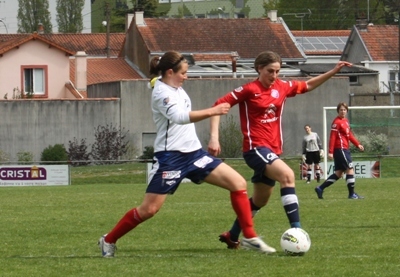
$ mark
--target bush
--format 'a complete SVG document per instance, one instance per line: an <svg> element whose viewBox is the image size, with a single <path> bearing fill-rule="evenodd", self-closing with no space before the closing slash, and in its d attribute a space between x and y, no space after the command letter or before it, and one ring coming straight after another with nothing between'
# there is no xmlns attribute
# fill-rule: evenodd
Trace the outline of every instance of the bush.
<svg viewBox="0 0 400 277"><path fill-rule="evenodd" d="M237 158L242 156L242 141L243 137L241 131L239 123L234 120L233 115L228 115L222 125L222 121L219 129L219 139L221 147L221 152L220 156L224 158Z"/></svg>
<svg viewBox="0 0 400 277"><path fill-rule="evenodd" d="M128 141L126 140L127 130L125 133L124 128L122 130L115 127L111 125L102 126L98 126L95 130L95 141L92 147L91 155L97 164L111 164L115 163L119 158L127 153L129 149Z"/></svg>
<svg viewBox="0 0 400 277"><path fill-rule="evenodd" d="M41 161L48 162L63 162L67 163L68 159L68 156L65 148L63 144L56 144L53 146L49 146L42 151L41 156ZM45 163L48 164L61 164L59 163Z"/></svg>
<svg viewBox="0 0 400 277"><path fill-rule="evenodd" d="M21 152L18 152L17 155L17 159L19 164L25 164L33 162L33 153L25 151Z"/></svg>
<svg viewBox="0 0 400 277"><path fill-rule="evenodd" d="M10 160L9 154L5 152L2 150L0 150L0 163L2 163L9 162Z"/></svg>
<svg viewBox="0 0 400 277"><path fill-rule="evenodd" d="M366 132L360 135L354 134L358 141L363 145L365 150L364 149L365 153L369 154L386 155L389 153L388 146L388 140L387 135L380 133L382 134L376 134L374 131L368 130ZM353 152L357 152L358 150L355 146L351 144L350 149Z"/></svg>
<svg viewBox="0 0 400 277"><path fill-rule="evenodd" d="M148 160L152 160L154 155L154 147L152 146L145 146L143 153L139 158L139 159Z"/></svg>
<svg viewBox="0 0 400 277"><path fill-rule="evenodd" d="M86 139L81 139L80 143L74 136L73 141L68 141L68 150L67 152L68 158L72 166L81 166L90 164L90 158L91 154L88 150L88 146L86 144Z"/></svg>

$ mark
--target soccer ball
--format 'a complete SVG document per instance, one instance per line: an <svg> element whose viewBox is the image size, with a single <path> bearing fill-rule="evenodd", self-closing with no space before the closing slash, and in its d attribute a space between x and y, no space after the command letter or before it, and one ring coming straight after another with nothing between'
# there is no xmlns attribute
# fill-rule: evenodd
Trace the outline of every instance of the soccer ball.
<svg viewBox="0 0 400 277"><path fill-rule="evenodd" d="M291 228L287 230L286 230L281 237L281 239L280 243L283 250L286 254L294 256L301 256L305 254L310 248L311 244L311 241L309 236L307 232L300 228Z"/></svg>

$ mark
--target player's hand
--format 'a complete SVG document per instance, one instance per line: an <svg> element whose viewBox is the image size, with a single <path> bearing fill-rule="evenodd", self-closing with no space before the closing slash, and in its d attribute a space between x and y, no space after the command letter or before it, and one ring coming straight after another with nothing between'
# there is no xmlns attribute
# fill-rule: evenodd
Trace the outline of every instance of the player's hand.
<svg viewBox="0 0 400 277"><path fill-rule="evenodd" d="M224 115L228 113L231 107L229 103L222 103L213 107L214 111L214 115Z"/></svg>
<svg viewBox="0 0 400 277"><path fill-rule="evenodd" d="M344 67L347 66L347 67L351 67L352 65L353 64L345 61L339 61L336 65L335 67L335 71L338 72Z"/></svg>
<svg viewBox="0 0 400 277"><path fill-rule="evenodd" d="M221 151L221 149L219 141L215 139L210 139L208 146L208 151L211 155L216 156L220 155Z"/></svg>
<svg viewBox="0 0 400 277"><path fill-rule="evenodd" d="M333 154L329 153L328 155L328 159L331 160L333 160Z"/></svg>
<svg viewBox="0 0 400 277"><path fill-rule="evenodd" d="M364 149L363 145L359 145L358 148L360 151L364 151Z"/></svg>
<svg viewBox="0 0 400 277"><path fill-rule="evenodd" d="M304 153L302 156L302 161L305 162L306 160L306 155Z"/></svg>
<svg viewBox="0 0 400 277"><path fill-rule="evenodd" d="M319 152L321 160L322 159L323 159L325 155L324 152L325 151L321 149Z"/></svg>

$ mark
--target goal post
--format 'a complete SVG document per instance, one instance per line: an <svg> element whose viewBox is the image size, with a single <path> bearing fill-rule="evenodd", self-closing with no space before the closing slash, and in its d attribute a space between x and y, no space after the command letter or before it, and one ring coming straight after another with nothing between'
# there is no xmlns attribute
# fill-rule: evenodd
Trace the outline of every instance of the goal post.
<svg viewBox="0 0 400 277"><path fill-rule="evenodd" d="M349 110L347 116L350 122L350 128L365 149L365 153L376 156L393 155L400 155L400 106L349 106ZM329 140L331 123L337 115L336 107L323 107L323 142L325 154L323 159L324 165L323 171L326 178L328 177L328 164ZM354 150L354 146L351 146L350 150Z"/></svg>

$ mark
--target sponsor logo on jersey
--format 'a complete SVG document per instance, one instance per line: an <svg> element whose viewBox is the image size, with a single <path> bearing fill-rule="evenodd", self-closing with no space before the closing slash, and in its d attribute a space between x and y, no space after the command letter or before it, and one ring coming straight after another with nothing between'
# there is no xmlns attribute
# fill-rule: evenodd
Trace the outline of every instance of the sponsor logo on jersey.
<svg viewBox="0 0 400 277"><path fill-rule="evenodd" d="M275 89L272 89L271 92L271 96L274 98L279 98L279 91Z"/></svg>
<svg viewBox="0 0 400 277"><path fill-rule="evenodd" d="M243 87L241 86L233 90L236 92L241 92L243 89Z"/></svg>
<svg viewBox="0 0 400 277"><path fill-rule="evenodd" d="M165 179L171 179L180 178L181 172L182 171L164 171L162 174L162 178Z"/></svg>
<svg viewBox="0 0 400 277"><path fill-rule="evenodd" d="M166 106L169 102L170 101L169 97L165 98L163 100L163 105Z"/></svg>

